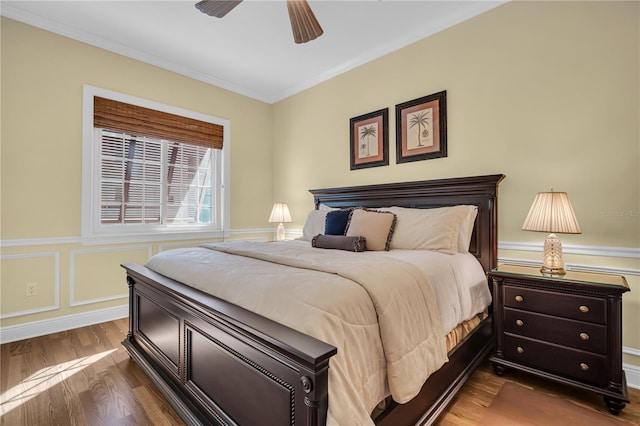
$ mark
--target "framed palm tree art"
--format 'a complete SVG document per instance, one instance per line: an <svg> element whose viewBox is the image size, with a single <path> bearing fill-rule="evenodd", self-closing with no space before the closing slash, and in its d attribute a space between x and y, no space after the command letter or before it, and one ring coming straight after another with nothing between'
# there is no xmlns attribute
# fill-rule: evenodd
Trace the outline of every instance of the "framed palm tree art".
<svg viewBox="0 0 640 426"><path fill-rule="evenodd" d="M401 163L436 158L447 157L447 151L446 95L446 90L396 105L396 162Z"/></svg>
<svg viewBox="0 0 640 426"><path fill-rule="evenodd" d="M385 166L389 164L388 141L388 108L379 110L350 119L350 160L351 170L380 166Z"/></svg>

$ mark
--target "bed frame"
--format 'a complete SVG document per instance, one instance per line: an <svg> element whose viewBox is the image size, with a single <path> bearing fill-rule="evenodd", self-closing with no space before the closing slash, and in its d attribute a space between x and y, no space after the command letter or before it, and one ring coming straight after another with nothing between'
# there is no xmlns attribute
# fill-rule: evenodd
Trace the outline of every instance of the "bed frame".
<svg viewBox="0 0 640 426"><path fill-rule="evenodd" d="M335 347L217 298L165 277L137 264L125 264L129 289L129 332L122 344L181 416L187 424L294 425L325 425L328 405L328 371L330 358L337 353ZM336 207L362 206L370 208L396 206L423 208L467 204L478 205L478 212L470 249L487 272L497 265L497 188L504 175L495 175L412 182L311 190L316 208L321 204ZM375 419L378 426L434 423L467 379L488 354L493 344L489 317L449 353L449 362L430 376L419 395L406 404L392 404Z"/></svg>

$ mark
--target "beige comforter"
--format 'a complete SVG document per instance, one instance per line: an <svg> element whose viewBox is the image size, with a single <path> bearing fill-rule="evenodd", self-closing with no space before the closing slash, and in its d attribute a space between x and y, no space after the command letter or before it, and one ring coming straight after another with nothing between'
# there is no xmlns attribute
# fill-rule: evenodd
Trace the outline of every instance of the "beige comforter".
<svg viewBox="0 0 640 426"><path fill-rule="evenodd" d="M407 402L418 393L425 380L447 360L445 342L434 291L423 273L410 264L375 252L354 253L342 251L315 249L299 242L269 244L263 243L236 242L204 245L198 248L173 250L155 255L146 265L153 270L322 340L338 348L338 353L330 360L329 379L329 402L328 424L347 425L372 424L370 413L378 402L390 393L397 402Z"/></svg>

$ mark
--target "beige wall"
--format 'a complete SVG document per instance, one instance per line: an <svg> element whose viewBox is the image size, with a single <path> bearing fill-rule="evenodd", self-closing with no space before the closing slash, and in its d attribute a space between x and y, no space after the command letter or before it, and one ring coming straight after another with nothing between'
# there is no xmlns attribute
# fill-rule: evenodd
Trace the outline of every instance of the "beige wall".
<svg viewBox="0 0 640 426"><path fill-rule="evenodd" d="M295 205L295 218L302 221L311 200L307 188L497 173L508 175L501 187L500 239L512 241L539 241L541 235L519 231L536 192L550 189L568 192L584 234L562 238L569 244L638 247L640 194L638 106L639 78L638 3L584 2L520 2L508 4L277 103L274 108L275 150L283 157L275 158L274 192ZM448 115L448 158L395 165L395 104L447 89ZM390 166L353 171L349 169L349 118L383 108L389 107ZM636 214L611 218L606 211L631 211Z"/></svg>
<svg viewBox="0 0 640 426"><path fill-rule="evenodd" d="M82 87L86 84L226 119L231 121L232 183L233 187L231 227L236 228L250 227L265 222L257 210L240 208L249 203L271 204L271 155L272 125L270 105L131 59L10 20L2 18L2 203L2 239L80 236L81 145ZM262 177L252 180L247 171Z"/></svg>
<svg viewBox="0 0 640 426"><path fill-rule="evenodd" d="M500 188L499 213L499 240L504 242L541 244L544 234L521 231L522 223L536 193L551 188L568 192L583 231L582 235L561 235L564 245L577 249L594 249L597 256L566 255L567 262L601 269L626 272L632 291L624 296L624 346L640 350L640 293L638 249L640 245L639 24L639 2L519 2L509 3L330 80L274 105L275 150L274 195L289 202L295 220L302 225L307 210L312 207L312 198L306 189L325 187L498 173L507 175ZM396 164L395 105L442 90L447 90L448 158ZM388 107L390 166L350 171L349 152L349 118ZM540 252L502 249L501 258L540 260ZM635 254L635 258L614 257L608 247L622 247ZM640 366L640 360L627 355L625 360Z"/></svg>
<svg viewBox="0 0 640 426"><path fill-rule="evenodd" d="M640 246L640 192L639 77L639 2L516 2L505 5L272 105L263 103L3 18L2 30L2 239L61 238L80 235L80 206L81 88L84 83L229 119L232 131L232 230L267 228L265 219L275 198L289 202L295 223L287 228L301 228L312 203L309 188L499 173L507 175L500 188L500 241L511 244L499 251L502 258L538 260L541 254L528 243L540 244L544 235L519 230L535 193L552 188L568 192L584 233L562 237L565 246L597 255L567 254L567 261L591 268L625 272L633 291L624 296L624 346L640 351L640 301L639 258L625 256ZM59 260L60 309L6 319L2 327L125 303L124 298L70 307L71 290L80 301L122 292L122 282L89 282L88 270L123 260L136 260L162 248L158 243L88 248L74 244L3 248L3 256L45 254L33 260L54 271L56 252ZM447 89L449 157L403 164L395 164L395 104ZM386 107L390 110L390 166L349 171L349 118ZM4 286L24 287L26 278L17 273L25 259L10 257L3 260L2 307L25 302L22 290L13 291L6 302ZM624 361L640 367L640 359L627 353ZM43 293L42 307L50 303L51 292ZM53 286L54 278L32 277ZM111 290L90 291L108 284ZM80 265L71 269L73 258ZM611 248L622 248L622 256Z"/></svg>
<svg viewBox="0 0 640 426"><path fill-rule="evenodd" d="M1 96L2 109L1 206L2 255L1 270L2 298L0 308L3 315L16 315L1 321L3 327L127 304L127 288L120 262L144 263L149 255L177 243L157 242L102 246L79 245L81 218L82 89L86 84L230 120L231 178L231 229L268 228L267 218L272 204L272 106L171 72L2 17ZM26 285L37 283L37 295L26 297Z"/></svg>

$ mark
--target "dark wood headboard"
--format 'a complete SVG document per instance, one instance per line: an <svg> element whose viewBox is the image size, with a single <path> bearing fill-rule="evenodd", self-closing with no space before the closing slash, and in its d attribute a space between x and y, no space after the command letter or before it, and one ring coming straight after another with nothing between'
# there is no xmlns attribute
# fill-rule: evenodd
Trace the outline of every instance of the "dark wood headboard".
<svg viewBox="0 0 640 426"><path fill-rule="evenodd" d="M498 227L497 222L497 189L505 174L492 175L407 182L309 190L313 195L316 209L322 204L332 207L342 208L359 206L373 208L396 206L414 208L432 208L457 205L477 205L478 211L469 251L476 256L487 273L497 266Z"/></svg>

